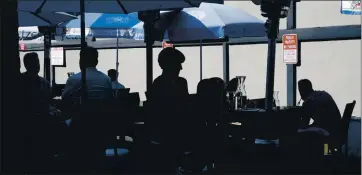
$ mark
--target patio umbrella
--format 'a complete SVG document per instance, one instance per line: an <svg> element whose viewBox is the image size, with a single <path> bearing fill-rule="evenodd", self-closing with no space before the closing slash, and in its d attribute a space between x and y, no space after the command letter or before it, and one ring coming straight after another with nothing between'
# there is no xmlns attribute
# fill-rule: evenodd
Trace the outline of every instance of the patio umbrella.
<svg viewBox="0 0 362 175"><path fill-rule="evenodd" d="M87 37L103 38L117 38L116 68L117 72L118 72L119 59L118 54L119 43L119 39L128 39L143 40L143 27L139 28L132 28L137 24L141 22L138 18L138 13L122 14L117 14L95 13L85 13L85 27L89 30L85 32ZM80 17L77 18L79 19L75 19L68 22L63 23L58 26L59 28L63 28L63 30L58 30L56 34L66 37L70 35L73 35L77 32L73 32L80 29ZM77 33L80 34L80 32Z"/></svg>
<svg viewBox="0 0 362 175"><path fill-rule="evenodd" d="M66 13L60 12L43 12L37 13L26 11L18 11L18 17L19 25L20 27L39 26L54 26L59 24L59 23L68 21L76 18L77 17Z"/></svg>
<svg viewBox="0 0 362 175"><path fill-rule="evenodd" d="M163 39L175 42L180 41L192 41L220 39L250 37L261 37L266 36L264 24L264 21L257 18L239 9L237 9L227 5L208 3L201 3L200 8L185 8L178 14L166 31L165 38Z"/></svg>

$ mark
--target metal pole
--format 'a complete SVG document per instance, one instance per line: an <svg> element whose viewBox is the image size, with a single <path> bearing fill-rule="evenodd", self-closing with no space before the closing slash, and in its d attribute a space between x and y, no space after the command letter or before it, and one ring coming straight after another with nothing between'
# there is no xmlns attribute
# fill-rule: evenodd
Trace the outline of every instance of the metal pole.
<svg viewBox="0 0 362 175"><path fill-rule="evenodd" d="M275 67L275 56L276 44L276 40L275 38L271 38L269 39L268 40L268 49L267 68L266 87L266 109L268 110L272 110L273 101L274 85Z"/></svg>
<svg viewBox="0 0 362 175"><path fill-rule="evenodd" d="M267 66L266 87L266 103L265 108L266 106L266 111L272 111L273 109L273 100L274 86L275 66L275 56L276 44L276 40L278 37L279 27L279 23L280 19L279 17L280 11L274 10L270 15L267 20L265 25L267 30L268 40L268 53ZM274 9L279 9L277 8L276 8L274 5Z"/></svg>
<svg viewBox="0 0 362 175"><path fill-rule="evenodd" d="M229 44L227 43L223 43L223 78L226 84L227 83L228 83L230 79L229 61Z"/></svg>
<svg viewBox="0 0 362 175"><path fill-rule="evenodd" d="M119 52L118 54L119 50L119 29L117 29L117 41L116 56L116 71L118 75L119 60Z"/></svg>
<svg viewBox="0 0 362 175"><path fill-rule="evenodd" d="M151 21L145 21L145 25L146 29L145 32L147 33L145 37L148 37L146 41L146 69L147 77L146 75L147 81L147 91L149 91L153 83L153 44L151 32L152 32L152 25Z"/></svg>
<svg viewBox="0 0 362 175"><path fill-rule="evenodd" d="M84 0L80 0L80 5L81 21L81 49L84 49L86 47L85 34L85 4ZM86 69L84 68L85 69L81 69L81 73L82 77L81 76L82 84L82 101L86 100L87 98L87 92L86 75Z"/></svg>
<svg viewBox="0 0 362 175"><path fill-rule="evenodd" d="M203 63L202 60L203 62L203 57L202 44L202 40L200 40L200 80L201 82L203 75L202 77L203 67Z"/></svg>
<svg viewBox="0 0 362 175"><path fill-rule="evenodd" d="M51 82L51 74L50 76L51 68L50 52L51 46L51 32L49 28L47 26L44 31L44 78L49 82Z"/></svg>
<svg viewBox="0 0 362 175"><path fill-rule="evenodd" d="M296 91L297 87L296 86L297 82L296 73L297 75L296 69L296 65L292 64L288 64L287 67L287 106L296 106ZM289 12L287 18L287 30L296 29L296 0L291 0L291 3ZM300 50L300 46L298 43L298 58L299 56Z"/></svg>

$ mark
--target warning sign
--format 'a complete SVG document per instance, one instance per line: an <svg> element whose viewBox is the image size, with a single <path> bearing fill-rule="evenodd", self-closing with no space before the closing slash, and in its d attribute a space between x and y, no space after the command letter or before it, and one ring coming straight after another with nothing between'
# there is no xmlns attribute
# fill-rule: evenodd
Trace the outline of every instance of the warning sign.
<svg viewBox="0 0 362 175"><path fill-rule="evenodd" d="M174 45L166 42L162 42L162 48L170 47L174 47L172 46Z"/></svg>
<svg viewBox="0 0 362 175"><path fill-rule="evenodd" d="M64 55L63 48L61 47L57 47L55 48L51 48L51 65L56 66L63 66L64 64Z"/></svg>
<svg viewBox="0 0 362 175"><path fill-rule="evenodd" d="M298 43L297 34L286 34L282 36L283 46L283 57L284 63L289 64L297 64L298 62Z"/></svg>

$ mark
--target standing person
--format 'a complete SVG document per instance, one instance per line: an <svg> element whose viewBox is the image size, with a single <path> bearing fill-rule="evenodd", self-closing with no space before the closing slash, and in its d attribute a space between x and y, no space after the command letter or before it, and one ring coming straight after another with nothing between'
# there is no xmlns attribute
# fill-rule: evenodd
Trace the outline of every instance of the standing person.
<svg viewBox="0 0 362 175"><path fill-rule="evenodd" d="M150 144L148 147L155 149L146 151L148 155L151 159L146 164L148 168L150 168L158 173L166 173L174 172L176 167L176 160L182 151L182 141L181 136L186 128L184 124L185 110L188 93L188 87L186 79L179 76L179 74L182 69L182 64L185 60L185 56L178 50L173 48L165 48L159 53L158 60L159 64L162 70L162 74L155 79L148 94L148 109L147 132L148 136L147 138ZM152 160L154 156L157 156L159 161Z"/></svg>
<svg viewBox="0 0 362 175"><path fill-rule="evenodd" d="M112 84L112 89L114 90L121 89L125 89L125 86L118 82L118 73L115 69L111 69L109 70L108 71L108 76L110 77Z"/></svg>

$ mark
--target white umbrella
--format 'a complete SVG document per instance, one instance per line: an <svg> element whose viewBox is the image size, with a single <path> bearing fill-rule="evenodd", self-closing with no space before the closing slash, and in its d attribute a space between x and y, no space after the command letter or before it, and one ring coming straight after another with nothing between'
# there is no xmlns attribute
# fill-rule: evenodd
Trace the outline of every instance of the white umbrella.
<svg viewBox="0 0 362 175"><path fill-rule="evenodd" d="M28 26L54 26L59 24L59 23L68 21L76 18L77 17L66 13L60 12L42 12L38 13L27 11L20 11L19 9L18 13L18 16L19 26L23 27Z"/></svg>

